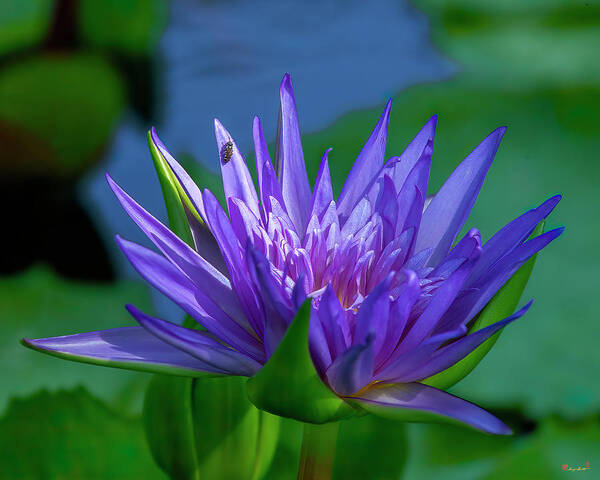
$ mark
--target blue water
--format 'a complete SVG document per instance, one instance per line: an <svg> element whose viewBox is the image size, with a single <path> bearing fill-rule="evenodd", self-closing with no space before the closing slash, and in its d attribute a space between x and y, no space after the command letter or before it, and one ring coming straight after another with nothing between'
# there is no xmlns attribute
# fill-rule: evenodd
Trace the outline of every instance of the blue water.
<svg viewBox="0 0 600 480"><path fill-rule="evenodd" d="M173 153L188 152L214 172L219 168L212 118L219 117L244 152L252 146L251 125L254 114L261 118L268 142L274 139L277 119L279 82L286 71L292 74L303 134L323 129L348 111L379 105L402 89L418 83L446 78L457 68L432 47L427 18L406 1L390 0L330 0L295 2L291 0L201 2L189 0L172 1L169 23L159 47L161 93L157 101L161 116L155 124L162 139ZM145 238L119 208L104 180L106 170L143 205L160 218L165 218L158 184L147 149L145 134L150 125L142 125L130 115L122 122L104 163L82 183L81 196L102 233L111 246L114 232L147 245ZM111 254L119 271L128 276L134 274L118 251L112 246Z"/></svg>

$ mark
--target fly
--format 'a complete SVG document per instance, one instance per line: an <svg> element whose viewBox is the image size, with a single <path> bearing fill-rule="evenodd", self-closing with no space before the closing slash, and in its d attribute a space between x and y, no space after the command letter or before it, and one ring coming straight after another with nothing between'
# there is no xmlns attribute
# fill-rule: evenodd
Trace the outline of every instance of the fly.
<svg viewBox="0 0 600 480"><path fill-rule="evenodd" d="M222 153L223 161L224 164L228 163L231 159L233 154L233 144L231 141L227 141L224 145L222 149Z"/></svg>

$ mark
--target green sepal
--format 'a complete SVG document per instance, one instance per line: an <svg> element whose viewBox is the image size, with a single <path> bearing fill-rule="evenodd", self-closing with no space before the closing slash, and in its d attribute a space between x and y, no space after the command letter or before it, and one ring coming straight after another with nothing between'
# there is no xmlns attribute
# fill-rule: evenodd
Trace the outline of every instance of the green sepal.
<svg viewBox="0 0 600 480"><path fill-rule="evenodd" d="M153 162L160 184L163 195L168 217L170 229L184 241L189 245L193 247L193 240L185 210L179 191L181 189L170 167L152 140L151 132L148 132L147 137L148 144Z"/></svg>
<svg viewBox="0 0 600 480"><path fill-rule="evenodd" d="M468 333L472 333L499 321L511 315L515 310L532 272L537 257L537 253L520 267L496 294L484 308L469 329ZM502 330L500 330L489 338L467 356L447 369L419 382L444 390L456 384L471 372L495 344ZM541 221L530 236L532 238L544 232L545 221Z"/></svg>
<svg viewBox="0 0 600 480"><path fill-rule="evenodd" d="M147 389L144 401L143 420L146 436L153 458L160 468L173 478L188 479L197 479L199 470L194 445L195 441L192 411L192 398L193 378L180 378L168 375L154 375Z"/></svg>
<svg viewBox="0 0 600 480"><path fill-rule="evenodd" d="M338 420L354 415L355 410L327 387L321 380L314 367L309 351L308 340L311 300L307 299L300 308L277 349L259 372L247 381L248 396L256 407L276 415L310 423L320 424Z"/></svg>
<svg viewBox="0 0 600 480"><path fill-rule="evenodd" d="M245 379L240 377L225 377L217 379L195 379L156 375L152 380L146 394L144 406L144 424L149 445L155 461L171 478L184 479L218 479L245 478L257 480L262 478L271 464L279 434L279 418L257 409L247 400Z"/></svg>

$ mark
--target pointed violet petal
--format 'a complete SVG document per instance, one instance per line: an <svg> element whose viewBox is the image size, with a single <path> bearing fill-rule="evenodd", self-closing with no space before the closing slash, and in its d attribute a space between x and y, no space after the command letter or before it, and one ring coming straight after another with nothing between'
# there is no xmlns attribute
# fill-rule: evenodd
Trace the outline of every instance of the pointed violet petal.
<svg viewBox="0 0 600 480"><path fill-rule="evenodd" d="M331 355L325 335L323 326L315 311L312 309L309 327L309 350L316 369L323 379L322 375L331 364L332 360Z"/></svg>
<svg viewBox="0 0 600 480"><path fill-rule="evenodd" d="M373 344L373 350L376 355L378 353L384 342L387 331L390 312L390 298L389 291L393 275L391 274L376 286L370 294L364 299L359 308L356 316L355 333L354 331L353 345L364 344L370 335L374 335Z"/></svg>
<svg viewBox="0 0 600 480"><path fill-rule="evenodd" d="M398 193L397 203L399 206L399 214L397 220L396 235L410 228L418 229L421 221L424 200L428 184L430 170L432 157L432 143L428 142L424 148L420 157L408 174Z"/></svg>
<svg viewBox="0 0 600 480"><path fill-rule="evenodd" d="M277 141L277 165L281 187L282 195L287 211L299 236L303 236L308 222L308 217L311 199L311 192L304 160L295 101L290 75L286 74L282 81L280 89L280 114Z"/></svg>
<svg viewBox="0 0 600 480"><path fill-rule="evenodd" d="M258 359L264 358L262 347L256 338L249 333L231 318L220 308L201 290L167 260L149 249L117 237L117 243L133 266L143 278L178 305L201 324L209 331L233 347Z"/></svg>
<svg viewBox="0 0 600 480"><path fill-rule="evenodd" d="M428 278L434 278L438 277L445 278L449 277L463 262L468 257L475 247L481 247L481 235L478 229L474 228L466 233L464 237L460 240L441 263L433 270L429 273ZM478 265L480 260L478 259L473 268L474 269ZM471 277L472 273L468 275Z"/></svg>
<svg viewBox="0 0 600 480"><path fill-rule="evenodd" d="M467 287L473 284L498 260L527 239L538 224L549 215L561 199L559 194L548 199L536 208L529 211L512 221L500 230L483 245L482 254L472 272L466 284Z"/></svg>
<svg viewBox="0 0 600 480"><path fill-rule="evenodd" d="M214 195L206 189L204 193L207 218L207 222L218 244L230 274L233 288L245 312L249 323L261 339L263 334L263 318L256 293L252 288L242 256L243 252L241 244L237 238L226 214Z"/></svg>
<svg viewBox="0 0 600 480"><path fill-rule="evenodd" d="M396 358L374 377L377 380L396 383L406 383L412 381L412 372L426 363L429 359L440 346L447 341L458 337L466 333L466 327L459 329L432 336L416 347L401 355Z"/></svg>
<svg viewBox="0 0 600 480"><path fill-rule="evenodd" d="M186 328L160 319L149 316L132 305L127 305L126 308L140 325L161 340L197 358L216 369L235 375L251 376L261 368L260 363L243 354L222 345L215 340L209 337L203 332Z"/></svg>
<svg viewBox="0 0 600 480"><path fill-rule="evenodd" d="M206 260L222 273L227 276L226 268L220 251L212 234L205 223L205 215L202 195L198 187L179 163L169 153L159 138L154 127L150 130L148 140L157 172L165 198L170 226L175 233L189 244L184 235L187 227L191 232L195 248ZM187 218L186 226L182 226L177 213L181 207ZM169 211L169 203L173 205Z"/></svg>
<svg viewBox="0 0 600 480"><path fill-rule="evenodd" d="M196 252L136 202L113 181L111 177L107 175L108 182L120 203L128 214L149 238L173 264L183 272L196 285L201 285L204 293L218 305L241 323L245 323L245 318L228 279Z"/></svg>
<svg viewBox="0 0 600 480"><path fill-rule="evenodd" d="M294 316L294 311L281 286L277 284L271 273L270 265L267 259L256 249L248 245L246 252L246 260L250 276L254 281L262 299L265 320L264 321L264 335L265 351L268 359L276 349L284 335L287 327Z"/></svg>
<svg viewBox="0 0 600 480"><path fill-rule="evenodd" d="M533 269L537 255L534 255L508 280L479 314L469 329L470 334L491 325L508 316L515 310ZM464 358L443 371L425 379L420 382L442 389L446 389L454 385L468 375L491 349L499 337L500 331L490 337ZM544 231L544 222L542 220L531 235L535 237Z"/></svg>
<svg viewBox="0 0 600 480"><path fill-rule="evenodd" d="M422 220L415 247L415 252L431 247L435 248L429 260L429 265L436 265L446 254L450 248L456 236L464 224L471 210L496 153L506 128L501 126L485 138L465 159L454 171L437 193L423 214Z"/></svg>
<svg viewBox="0 0 600 480"><path fill-rule="evenodd" d="M374 201L377 195L378 188L378 184L385 175L389 176L392 180L397 191L400 191L407 180L409 175L419 160L423 157L426 147L429 146L432 153L434 135L437 116L433 116L425 125L407 147L400 157L391 157L380 170L367 189L369 200ZM425 181L426 186L429 173L427 170L427 177ZM425 195L425 189L421 192Z"/></svg>
<svg viewBox="0 0 600 480"><path fill-rule="evenodd" d="M358 397L352 397L352 401L368 412L382 417L404 421L438 421L463 424L487 433L507 435L513 433L506 425L490 413L467 401L435 388L417 383L410 383L406 384L391 384L372 388L363 393Z"/></svg>
<svg viewBox="0 0 600 480"><path fill-rule="evenodd" d="M461 289L474 264L474 260L479 256L481 249L479 244L471 245L472 250L462 264L443 283L435 292L429 303L423 312L415 322L404 339L402 341L398 349L399 353L403 353L413 348L426 338L435 327L440 319L453 302Z"/></svg>
<svg viewBox="0 0 600 480"><path fill-rule="evenodd" d="M188 221L189 227L191 231L195 248L206 261L217 269L222 274L229 279L229 274L225 263L217 243L214 237L205 223L197 218L188 208L184 206L185 211Z"/></svg>
<svg viewBox="0 0 600 480"><path fill-rule="evenodd" d="M368 199L365 197L357 203L344 224L341 231L342 236L345 237L352 235L358 231L365 225L372 215L372 207Z"/></svg>
<svg viewBox="0 0 600 480"><path fill-rule="evenodd" d="M314 189L312 196L309 218L315 216L320 220L327 209L333 200L333 191L329 167L328 158L329 152L333 149L329 148L324 154L318 171Z"/></svg>
<svg viewBox="0 0 600 480"><path fill-rule="evenodd" d="M409 144L399 158L399 160L394 166L393 171L390 175L394 182L397 189L399 190L405 182L409 174L419 160L423 157L426 147L430 148L429 158L431 159L434 138L437 120L437 115L433 115L426 123ZM424 196L427 190L422 190Z"/></svg>
<svg viewBox="0 0 600 480"><path fill-rule="evenodd" d="M249 240L253 238L253 230L260 225L261 221L247 206L242 200L232 197L230 197L227 201L230 214L230 223L241 245L246 245Z"/></svg>
<svg viewBox="0 0 600 480"><path fill-rule="evenodd" d="M216 139L218 150L223 181L223 185L226 199L233 197L241 199L256 216L260 218L260 213L256 191L253 181L247 166L237 146L229 133L216 118L214 121ZM225 150L229 142L232 146L232 155L228 161L225 157Z"/></svg>
<svg viewBox="0 0 600 480"><path fill-rule="evenodd" d="M533 302L533 299L522 308L509 317L459 339L440 349L433 354L428 361L417 368L401 377L399 376L393 381L404 382L409 382L426 378L436 374L450 367L462 359L474 350L492 335L505 326L524 315L530 307Z"/></svg>
<svg viewBox="0 0 600 480"><path fill-rule="evenodd" d="M345 317L345 312L338 299L330 283L325 288L324 292L320 298L317 314L322 324L332 358L335 358L342 354L351 344L351 333Z"/></svg>
<svg viewBox="0 0 600 480"><path fill-rule="evenodd" d="M386 334L386 338L381 348L376 357L376 371L380 370L381 366L386 364L388 360L397 346L409 318L412 308L419 297L420 292L419 279L415 272L408 270L404 270L403 273L406 277L405 282L398 290L397 297L391 307Z"/></svg>
<svg viewBox="0 0 600 480"><path fill-rule="evenodd" d="M387 103L385 108L376 126L357 157L340 193L337 203L338 207L338 213L344 220L348 217L355 206L367 190L382 166L384 162L388 126L391 107L391 98Z"/></svg>
<svg viewBox="0 0 600 480"><path fill-rule="evenodd" d="M256 116L253 125L253 135L255 150L256 167L258 182L261 198L261 203L263 210L265 224L270 210L270 202L268 202L269 197L274 197L280 205L284 205L281 188L277 179L277 176L272 164L260 121Z"/></svg>
<svg viewBox="0 0 600 480"><path fill-rule="evenodd" d="M475 288L466 293L459 299L446 316L439 322L438 329L453 329L459 324L466 324L487 304L496 293L526 261L559 236L565 228L557 228L536 237L522 244L497 262L492 269L488 271L474 287Z"/></svg>
<svg viewBox="0 0 600 480"><path fill-rule="evenodd" d="M117 243L127 258L140 275L151 285L178 305L209 331L233 347L256 358L262 358L262 348L257 339L235 321L231 317L188 278L179 271L167 260L151 250L117 236Z"/></svg>
<svg viewBox="0 0 600 480"><path fill-rule="evenodd" d="M329 384L334 391L341 395L351 395L358 391L369 383L372 377L374 366L374 354L373 347L374 335L370 334L364 344L355 345L334 360L326 372L327 379Z"/></svg>
<svg viewBox="0 0 600 480"><path fill-rule="evenodd" d="M80 362L126 369L173 375L197 377L201 376L226 374L227 372L219 370L160 340L141 327L125 327L93 332L56 337L37 339L23 339L24 345L36 350L61 358Z"/></svg>

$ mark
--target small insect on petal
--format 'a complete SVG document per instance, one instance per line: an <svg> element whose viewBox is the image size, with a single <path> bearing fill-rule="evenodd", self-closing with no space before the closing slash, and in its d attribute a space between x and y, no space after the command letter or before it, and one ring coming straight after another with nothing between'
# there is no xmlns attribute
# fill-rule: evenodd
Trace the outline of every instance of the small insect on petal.
<svg viewBox="0 0 600 480"><path fill-rule="evenodd" d="M233 154L233 145L232 141L228 141L223 145L221 153L222 159L224 164L228 163L231 159Z"/></svg>

